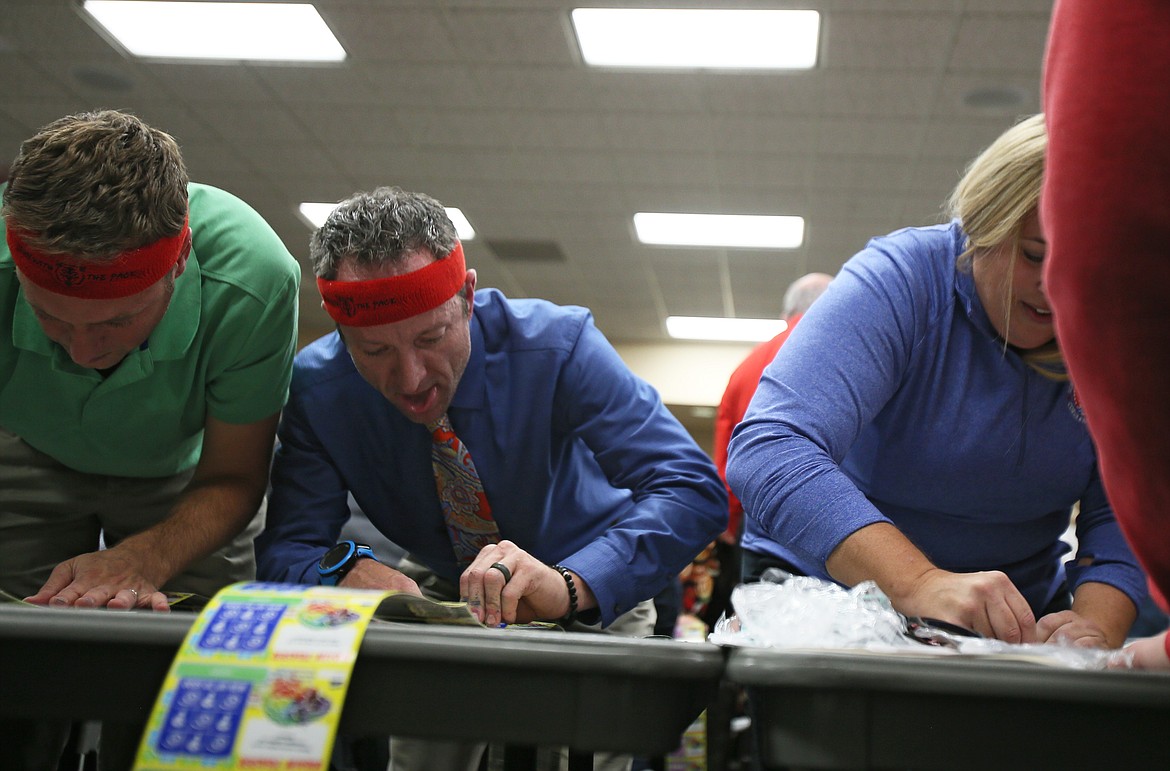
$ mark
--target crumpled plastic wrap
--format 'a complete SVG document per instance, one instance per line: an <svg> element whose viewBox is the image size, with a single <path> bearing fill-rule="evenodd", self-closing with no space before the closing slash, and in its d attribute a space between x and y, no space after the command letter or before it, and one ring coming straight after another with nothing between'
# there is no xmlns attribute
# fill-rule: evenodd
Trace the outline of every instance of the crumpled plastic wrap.
<svg viewBox="0 0 1170 771"><path fill-rule="evenodd" d="M998 640L954 634L942 629L931 630L928 643L923 641L924 635L913 635L907 619L894 609L885 594L870 580L849 589L818 578L786 575L782 578L766 575L763 582L737 585L730 599L736 615L718 619L708 640L717 644L785 649L857 649L885 652L906 651L947 655L1005 656L1082 669L1129 668L1132 664L1132 655L1122 650L1105 650L1082 648L1059 644L1012 644Z"/></svg>
<svg viewBox="0 0 1170 771"><path fill-rule="evenodd" d="M785 648L866 648L872 643L887 645L917 644L904 638L906 628L901 616L893 610L888 599L873 582L864 582L851 589L811 577L794 576L781 583L763 582L739 585L732 590L732 603L736 616L720 618L708 640L724 644Z"/></svg>

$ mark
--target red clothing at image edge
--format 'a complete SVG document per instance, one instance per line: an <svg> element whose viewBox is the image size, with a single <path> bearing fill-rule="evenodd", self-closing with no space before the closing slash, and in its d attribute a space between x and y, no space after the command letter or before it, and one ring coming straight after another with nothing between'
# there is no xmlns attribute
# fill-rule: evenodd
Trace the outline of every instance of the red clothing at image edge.
<svg viewBox="0 0 1170 771"><path fill-rule="evenodd" d="M714 461L720 477L726 486L727 449L734 428L741 421L754 394L763 371L773 359L801 317L798 313L790 319L785 330L770 340L756 346L732 373L718 408L714 430ZM743 506L731 489L727 487L729 499L729 522L725 534L734 540L738 538L740 524L742 520Z"/></svg>
<svg viewBox="0 0 1170 771"><path fill-rule="evenodd" d="M1054 10L1045 67L1045 105L1050 142L1041 212L1049 246L1045 272L1046 290L1054 310L1057 334L1099 455L1101 475L1119 524L1148 574L1155 599L1165 608L1170 591L1170 255L1170 99L1170 4L1160 0L1058 0Z"/></svg>

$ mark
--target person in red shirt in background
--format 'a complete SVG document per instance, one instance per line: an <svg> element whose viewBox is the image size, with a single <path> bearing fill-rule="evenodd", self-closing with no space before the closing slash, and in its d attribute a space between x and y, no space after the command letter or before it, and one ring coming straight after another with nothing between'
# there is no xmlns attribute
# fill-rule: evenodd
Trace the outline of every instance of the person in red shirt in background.
<svg viewBox="0 0 1170 771"><path fill-rule="evenodd" d="M782 319L788 324L781 333L754 348L731 375L717 411L714 433L714 460L720 476L726 486L727 447L734 429L743 417L759 382L762 372L773 359L801 317L828 286L833 277L823 273L810 273L794 281L785 292L782 305ZM727 607L731 590L740 580L740 555L738 547L743 514L742 504L728 487L729 505L729 521L727 529L685 569L681 577L683 585L682 611L697 616L710 628Z"/></svg>
<svg viewBox="0 0 1170 771"><path fill-rule="evenodd" d="M1170 592L1170 258L1170 17L1170 4L1162 0L1058 0L1053 11L1045 63L1044 101L1050 136L1041 211L1048 240L1045 280L1061 347L1097 448L1102 479L1120 525L1150 579L1152 594L1164 609ZM1170 638L1165 632L1130 643L1136 668L1170 668Z"/></svg>

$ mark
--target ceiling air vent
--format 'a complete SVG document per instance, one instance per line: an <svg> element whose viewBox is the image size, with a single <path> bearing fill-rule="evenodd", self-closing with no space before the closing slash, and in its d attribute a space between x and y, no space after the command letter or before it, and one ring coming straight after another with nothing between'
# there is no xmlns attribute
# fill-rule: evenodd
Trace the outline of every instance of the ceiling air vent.
<svg viewBox="0 0 1170 771"><path fill-rule="evenodd" d="M555 241L524 240L494 239L486 239L486 243L499 259L503 261L526 262L565 262L565 255Z"/></svg>

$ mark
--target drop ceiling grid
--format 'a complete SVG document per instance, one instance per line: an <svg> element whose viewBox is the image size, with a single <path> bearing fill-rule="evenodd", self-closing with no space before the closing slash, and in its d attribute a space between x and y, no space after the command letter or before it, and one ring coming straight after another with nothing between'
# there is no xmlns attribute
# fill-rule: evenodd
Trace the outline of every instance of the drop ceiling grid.
<svg viewBox="0 0 1170 771"><path fill-rule="evenodd" d="M486 237L555 240L566 254L566 265L533 267L498 261L483 244L469 246L484 275L511 292L596 304L599 325L617 339L661 339L664 313L731 306L742 316L768 308L776 287L811 269L834 271L871 236L941 217L938 208L966 162L1017 117L1038 109L1040 65L1051 3L1033 0L832 0L780 3L825 10L820 68L811 72L780 74L594 70L581 65L567 17L572 4L542 0L320 0L317 6L353 56L344 66L203 65L133 61L108 45L66 0L10 0L0 21L0 67L0 148L10 156L32 129L71 111L114 105L130 109L180 137L194 178L223 185L245 197L275 224L294 255L306 259L308 229L292 212L300 199L332 200L380 184L403 184L461 207ZM637 210L797 213L807 217L807 243L796 251L775 253L775 262L744 250L701 250L680 261L634 240L629 217ZM964 94L979 88L1008 88L1021 95L1018 106L983 111L964 104ZM74 70L84 65L132 81L129 91L107 92L76 80ZM761 0L747 0L740 7L774 6Z"/></svg>

